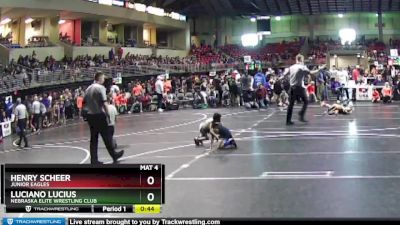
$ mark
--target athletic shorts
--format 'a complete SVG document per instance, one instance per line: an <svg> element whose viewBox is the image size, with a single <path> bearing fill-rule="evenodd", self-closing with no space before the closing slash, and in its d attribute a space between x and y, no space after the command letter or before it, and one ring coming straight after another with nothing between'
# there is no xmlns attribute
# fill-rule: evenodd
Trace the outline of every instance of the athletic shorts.
<svg viewBox="0 0 400 225"><path fill-rule="evenodd" d="M200 127L200 132L203 137L206 137L209 132L210 134L210 132L209 128L206 128L202 127L201 129Z"/></svg>
<svg viewBox="0 0 400 225"><path fill-rule="evenodd" d="M222 143L224 143L223 147L225 148L230 146L233 145L234 141L233 138L228 138L223 140L225 141Z"/></svg>

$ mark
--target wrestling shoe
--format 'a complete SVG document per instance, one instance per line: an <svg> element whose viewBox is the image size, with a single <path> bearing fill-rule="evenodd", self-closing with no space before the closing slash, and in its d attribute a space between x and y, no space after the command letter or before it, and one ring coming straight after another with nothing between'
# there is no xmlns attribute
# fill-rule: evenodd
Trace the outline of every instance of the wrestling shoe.
<svg viewBox="0 0 400 225"><path fill-rule="evenodd" d="M199 142L197 138L194 138L195 145L198 146L199 146Z"/></svg>

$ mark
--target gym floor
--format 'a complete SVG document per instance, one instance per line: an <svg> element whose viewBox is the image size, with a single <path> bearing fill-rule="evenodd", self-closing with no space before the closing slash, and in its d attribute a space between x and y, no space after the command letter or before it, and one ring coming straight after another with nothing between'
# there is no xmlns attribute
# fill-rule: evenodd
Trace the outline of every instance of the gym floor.
<svg viewBox="0 0 400 225"><path fill-rule="evenodd" d="M285 125L286 111L275 108L258 111L247 111L240 108L196 110L188 109L170 112L123 115L118 118L116 130L116 138L120 149L126 150L121 163L161 163L166 165L166 202L159 217L267 217L302 218L329 217L367 217L394 218L400 216L400 151L398 146L400 109L396 103L385 105L366 103L357 103L353 115L330 116L322 114L323 110L317 105L311 105L307 112L308 125L298 122L290 128ZM29 137L31 149L18 150L13 146L11 138L7 138L0 153L0 163L89 163L89 130L86 123L76 121L64 127L47 129L40 134ZM223 150L209 151L209 142L200 147L194 145L193 138L198 135L198 126L206 117L211 117L214 112L221 112L223 125L231 129L239 147L237 150ZM99 146L100 160L110 164L111 160L101 140ZM297 122L297 112L301 106L296 106L293 120ZM84 214L78 215L59 214L68 217L80 216L88 217ZM21 213L19 216L35 216ZM122 216L109 214L104 216Z"/></svg>

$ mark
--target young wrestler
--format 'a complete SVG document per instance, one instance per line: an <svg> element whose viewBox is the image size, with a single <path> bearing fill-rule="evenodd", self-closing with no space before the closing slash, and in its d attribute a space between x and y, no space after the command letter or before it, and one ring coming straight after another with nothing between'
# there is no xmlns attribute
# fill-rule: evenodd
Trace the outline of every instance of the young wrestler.
<svg viewBox="0 0 400 225"><path fill-rule="evenodd" d="M203 141L205 140L209 140L208 134L210 133L211 123L213 122L213 118L208 118L208 119L204 121L200 124L199 129L200 133L198 137L195 137L194 141L196 145L196 146L203 145Z"/></svg>
<svg viewBox="0 0 400 225"><path fill-rule="evenodd" d="M213 142L215 138L218 142L218 148L216 149L236 149L237 145L229 129L225 127L221 124L221 116L219 113L215 113L213 117L213 121L211 124L210 132L211 134L211 143L210 150L214 149L213 148Z"/></svg>
<svg viewBox="0 0 400 225"><path fill-rule="evenodd" d="M351 102L349 105L345 106L341 104L336 104L330 105L324 102L322 102L321 105L321 107L326 107L328 108L327 113L329 115L336 115L340 114L345 115L350 114L353 112L353 108Z"/></svg>

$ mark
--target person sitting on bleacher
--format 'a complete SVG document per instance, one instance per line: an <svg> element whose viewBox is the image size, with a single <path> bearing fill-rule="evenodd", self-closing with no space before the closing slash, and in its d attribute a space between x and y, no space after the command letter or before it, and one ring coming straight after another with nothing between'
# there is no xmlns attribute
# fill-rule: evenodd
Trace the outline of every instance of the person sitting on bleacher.
<svg viewBox="0 0 400 225"><path fill-rule="evenodd" d="M391 103L391 102L393 95L393 91L389 84L389 82L386 82L384 88L382 88L381 94L382 92L382 97L383 103Z"/></svg>
<svg viewBox="0 0 400 225"><path fill-rule="evenodd" d="M179 108L179 104L178 104L176 95L170 91L168 91L166 95L166 102L165 100L166 105L166 109L169 110L178 110Z"/></svg>
<svg viewBox="0 0 400 225"><path fill-rule="evenodd" d="M142 101L141 101L143 97L142 96L138 96L136 97L131 97L133 98L133 102L131 108L128 113L130 114L131 113L140 113L138 112L142 113L143 111L143 106Z"/></svg>
<svg viewBox="0 0 400 225"><path fill-rule="evenodd" d="M147 111L151 110L150 109L151 101L151 95L149 93L145 93L139 101L142 103L142 108L146 110Z"/></svg>
<svg viewBox="0 0 400 225"><path fill-rule="evenodd" d="M127 98L125 97L125 93L120 93L118 96L120 105L119 112L119 113L123 114L127 112Z"/></svg>

